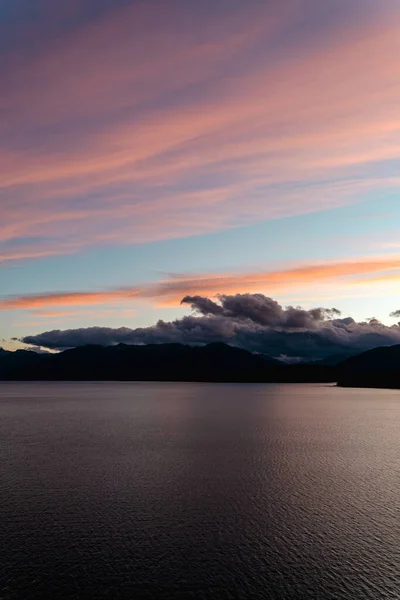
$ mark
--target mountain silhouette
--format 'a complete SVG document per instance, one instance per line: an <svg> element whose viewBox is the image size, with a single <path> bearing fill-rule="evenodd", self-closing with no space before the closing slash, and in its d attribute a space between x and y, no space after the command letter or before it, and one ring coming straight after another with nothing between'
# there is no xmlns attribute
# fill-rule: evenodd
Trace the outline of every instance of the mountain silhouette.
<svg viewBox="0 0 400 600"><path fill-rule="evenodd" d="M395 346L378 347L349 358L341 363L338 368L338 385L345 387L400 388L400 345L394 345Z"/></svg>
<svg viewBox="0 0 400 600"><path fill-rule="evenodd" d="M32 351L21 350L14 352L0 351L0 380L94 380L171 381L252 382L335 382L335 373L332 367L321 365L289 365L266 355L253 354L245 350L222 343L213 343L205 346L188 346L180 344L159 344L138 346L121 344L106 347L95 345L89 345L67 350L57 354L39 354Z"/></svg>

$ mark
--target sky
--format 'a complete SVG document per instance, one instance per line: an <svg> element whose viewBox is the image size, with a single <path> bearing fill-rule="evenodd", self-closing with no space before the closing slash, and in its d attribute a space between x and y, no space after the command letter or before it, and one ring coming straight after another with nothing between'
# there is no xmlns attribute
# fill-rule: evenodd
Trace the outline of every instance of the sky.
<svg viewBox="0 0 400 600"><path fill-rule="evenodd" d="M223 306L227 296L258 303L261 295L278 302L281 307L334 308L341 312L340 329L348 317L372 327L382 327L391 341L399 335L395 312L400 309L400 207L399 196L400 172L400 5L398 0L236 0L68 0L0 0L0 345L9 349L43 345L41 334L54 330L72 330L86 341L107 328L107 342L120 341L119 328L151 332L151 336L128 335L131 344L154 338L154 324L194 323L190 335L174 335L173 340L194 343L216 338L235 341L229 334L197 335L196 325L211 324L217 315L198 311L198 303L181 300L201 296ZM332 326L332 313L323 312L318 327ZM47 347L62 349L64 343L54 339ZM224 311L223 318L243 319L236 313ZM263 311L276 307L263 300Z"/></svg>

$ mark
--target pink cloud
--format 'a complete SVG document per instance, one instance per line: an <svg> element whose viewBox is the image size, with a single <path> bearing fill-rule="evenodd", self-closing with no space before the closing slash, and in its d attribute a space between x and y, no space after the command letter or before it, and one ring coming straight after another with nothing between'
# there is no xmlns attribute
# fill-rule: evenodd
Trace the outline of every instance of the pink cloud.
<svg viewBox="0 0 400 600"><path fill-rule="evenodd" d="M110 302L131 301L134 296L138 294L139 290L134 288L126 290L115 290L96 292L75 292L55 293L33 294L18 297L6 298L0 301L0 309L4 310L25 309L38 309L50 307L79 306L90 306L103 305Z"/></svg>
<svg viewBox="0 0 400 600"><path fill-rule="evenodd" d="M227 293L261 292L269 294L289 294L307 288L309 297L315 295L314 286L318 286L318 294L323 293L323 285L330 286L330 290L357 290L364 287L368 294L373 285L400 281L400 255L381 255L348 260L292 265L285 268L248 273L187 274L170 276L169 278L145 285L88 292L84 291L32 294L0 298L0 311L19 310L33 311L36 316L51 317L72 314L63 307L103 307L110 304L120 303L121 308L102 308L100 312L109 315L113 313L132 315L131 305L138 301L149 300L163 306L178 306L184 295L201 295L214 296Z"/></svg>
<svg viewBox="0 0 400 600"><path fill-rule="evenodd" d="M192 21L188 30L180 29L166 7L155 15L144 6L129 8L52 41L51 52L36 53L31 60L21 62L18 58L3 82L5 91L0 103L6 117L0 121L0 133L6 142L0 149L1 208L2 212L0 260L16 260L72 252L90 244L143 242L206 233L250 223L336 207L363 200L368 192L397 188L400 179L373 170L372 163L397 158L400 151L398 104L400 96L399 34L400 14L390 2L383 2L378 13L368 12L362 2L363 18L340 24L340 37L336 27L324 27L287 51L285 35L295 26L301 5L293 0L272 9L263 4L252 12L239 10L215 19L210 30ZM51 240L6 245L23 237L48 238L51 231Z"/></svg>

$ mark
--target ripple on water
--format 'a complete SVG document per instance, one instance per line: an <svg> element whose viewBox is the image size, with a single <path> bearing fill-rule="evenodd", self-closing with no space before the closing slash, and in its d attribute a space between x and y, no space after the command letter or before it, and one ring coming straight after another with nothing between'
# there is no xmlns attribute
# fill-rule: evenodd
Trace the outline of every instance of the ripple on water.
<svg viewBox="0 0 400 600"><path fill-rule="evenodd" d="M133 598L254 599L393 600L400 597L400 392L393 391L341 389L322 385L270 385L91 383L9 384L0 387L0 538L3 544L0 565L0 598L4 600L56 598L129 599Z"/></svg>

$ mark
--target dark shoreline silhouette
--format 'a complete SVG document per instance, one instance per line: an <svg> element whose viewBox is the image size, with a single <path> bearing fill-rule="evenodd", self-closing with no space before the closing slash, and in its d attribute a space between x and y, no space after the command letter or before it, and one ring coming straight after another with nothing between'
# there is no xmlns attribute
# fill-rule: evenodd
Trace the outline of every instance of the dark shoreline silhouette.
<svg viewBox="0 0 400 600"><path fill-rule="evenodd" d="M307 363L288 364L265 355L251 353L245 350L222 343L214 343L204 346L188 346L180 344L159 344L138 346L121 344L107 347L92 345L79 347L54 354L22 350L11 352L0 349L0 381L35 381L146 381L292 383L336 383L341 387L387 388L400 389L400 345L376 348L348 358L337 363L344 355L333 356L326 359Z"/></svg>
<svg viewBox="0 0 400 600"><path fill-rule="evenodd" d="M179 344L166 344L137 346L120 344L113 346L83 346L56 354L42 354L22 350L15 352L0 351L0 380L70 380L173 381L227 382L335 382L335 368L321 364L301 364L289 365L265 355L256 355L244 350L221 343L214 343L204 346L187 346Z"/></svg>

